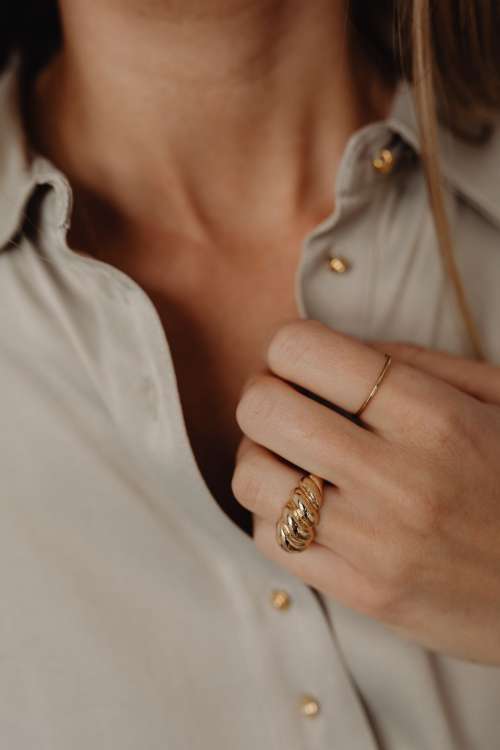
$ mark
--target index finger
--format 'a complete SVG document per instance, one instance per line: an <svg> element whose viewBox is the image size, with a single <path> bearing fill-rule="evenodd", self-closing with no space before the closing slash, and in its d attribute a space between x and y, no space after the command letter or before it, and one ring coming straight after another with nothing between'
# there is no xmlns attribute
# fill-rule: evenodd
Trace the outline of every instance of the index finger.
<svg viewBox="0 0 500 750"><path fill-rule="evenodd" d="M371 391L385 363L385 357L383 353L350 336L335 331L319 321L301 319L286 323L274 333L267 350L267 364L274 374L308 390L354 416ZM437 409L444 398L453 397L453 390L445 383L400 362L393 360L378 390L361 415L361 420L379 433L392 433L406 431L432 409Z"/></svg>
<svg viewBox="0 0 500 750"><path fill-rule="evenodd" d="M443 351L429 349L411 344L396 342L375 342L371 341L370 346L384 352L388 352L399 360L444 381L450 385L474 397L487 403L500 405L500 367L481 360L474 360Z"/></svg>

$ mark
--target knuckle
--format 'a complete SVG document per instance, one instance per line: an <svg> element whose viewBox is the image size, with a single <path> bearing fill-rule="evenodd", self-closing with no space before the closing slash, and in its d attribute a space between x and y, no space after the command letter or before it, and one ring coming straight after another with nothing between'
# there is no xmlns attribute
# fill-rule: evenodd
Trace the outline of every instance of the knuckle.
<svg viewBox="0 0 500 750"><path fill-rule="evenodd" d="M289 321L284 324L274 333L268 346L267 358L270 365L277 365L290 359L294 361L305 359L311 347L310 331L316 325L316 321L310 319L304 320L300 319Z"/></svg>
<svg viewBox="0 0 500 750"><path fill-rule="evenodd" d="M401 357L407 364L413 367L418 367L419 364L424 357L427 351L425 347L416 344L404 342L397 344L396 355Z"/></svg>
<svg viewBox="0 0 500 750"><path fill-rule="evenodd" d="M293 435L298 444L307 444L312 443L315 447L315 454L319 462L327 464L331 462L332 458L333 438L332 432L327 425L317 424L313 420L307 421L305 419L303 423L292 424L290 427L290 435Z"/></svg>
<svg viewBox="0 0 500 750"><path fill-rule="evenodd" d="M405 519L412 530L423 536L428 536L440 532L451 509L450 502L439 488L441 479L438 467L429 467L426 472L426 479L424 484L411 493L411 502L407 503L409 507L408 513ZM435 473L436 477L432 478Z"/></svg>
<svg viewBox="0 0 500 750"><path fill-rule="evenodd" d="M428 432L430 432L434 445L436 445L448 448L462 432L464 427L464 420L462 411L453 401L441 402L437 408L428 410L426 416L426 424Z"/></svg>
<svg viewBox="0 0 500 750"><path fill-rule="evenodd" d="M265 421L271 418L275 409L276 399L272 396L269 377L266 375L260 375L255 377L245 389L237 405L235 416L240 427L244 430L248 426L253 424L255 420L261 420Z"/></svg>
<svg viewBox="0 0 500 750"><path fill-rule="evenodd" d="M397 544L391 543L385 545L383 554L382 577L383 583L394 593L398 593L398 598L415 583L417 576L417 562L414 556L412 545L405 540L405 543L401 543Z"/></svg>
<svg viewBox="0 0 500 750"><path fill-rule="evenodd" d="M231 489L236 499L248 509L257 512L263 503L263 485L260 474L256 469L254 460L245 459L238 462L235 467L231 481Z"/></svg>
<svg viewBox="0 0 500 750"><path fill-rule="evenodd" d="M405 363L398 363L401 379L394 378L392 386L394 393L400 407L399 429L405 438L405 442L412 444L421 439L421 435L425 433L429 410L427 402L422 396L419 371L414 370Z"/></svg>
<svg viewBox="0 0 500 750"><path fill-rule="evenodd" d="M403 616L419 586L422 566L421 561L421 545L412 542L406 535L397 543L393 542L386 542L380 549L377 564L373 566L372 572L365 577L365 585L359 588L357 593L358 599L357 606L370 616L388 622L396 622Z"/></svg>
<svg viewBox="0 0 500 750"><path fill-rule="evenodd" d="M370 616L380 620L388 621L394 619L402 598L400 587L393 583L389 583L379 580L375 582L369 582L358 594L357 607Z"/></svg>

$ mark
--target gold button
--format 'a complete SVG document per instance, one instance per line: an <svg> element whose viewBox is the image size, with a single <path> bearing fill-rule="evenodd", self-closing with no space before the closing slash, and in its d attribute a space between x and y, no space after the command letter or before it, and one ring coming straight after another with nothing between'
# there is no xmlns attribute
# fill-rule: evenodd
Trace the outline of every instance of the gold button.
<svg viewBox="0 0 500 750"><path fill-rule="evenodd" d="M309 695L304 695L301 700L300 707L301 713L305 716L309 718L315 717L320 712L320 706L318 701L313 697Z"/></svg>
<svg viewBox="0 0 500 750"><path fill-rule="evenodd" d="M329 259L329 266L331 270L338 274L342 274L348 271L351 267L350 263L346 258L335 256Z"/></svg>
<svg viewBox="0 0 500 750"><path fill-rule="evenodd" d="M287 610L291 603L291 597L286 591L282 590L273 590L271 596L271 602L273 607L279 610Z"/></svg>
<svg viewBox="0 0 500 750"><path fill-rule="evenodd" d="M390 149L385 148L380 150L372 160L372 165L375 170L381 174L389 174L392 170L394 166L395 162L394 155Z"/></svg>

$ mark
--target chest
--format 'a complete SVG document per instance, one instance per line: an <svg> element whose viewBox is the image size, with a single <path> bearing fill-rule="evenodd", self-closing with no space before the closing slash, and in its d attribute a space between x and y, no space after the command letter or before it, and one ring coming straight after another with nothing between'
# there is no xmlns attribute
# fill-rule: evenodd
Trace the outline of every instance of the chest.
<svg viewBox="0 0 500 750"><path fill-rule="evenodd" d="M249 375L266 368L266 347L274 331L286 320L298 316L294 293L294 274L297 261L292 251L290 258L252 270L230 266L211 274L209 283L199 283L196 291L188 292L189 282L185 281L185 293L181 295L163 290L150 293L162 322L172 355L185 422L193 453L209 490L226 513L247 533L251 533L251 516L235 499L230 488L236 450L242 434L235 418L235 411L244 384Z"/></svg>

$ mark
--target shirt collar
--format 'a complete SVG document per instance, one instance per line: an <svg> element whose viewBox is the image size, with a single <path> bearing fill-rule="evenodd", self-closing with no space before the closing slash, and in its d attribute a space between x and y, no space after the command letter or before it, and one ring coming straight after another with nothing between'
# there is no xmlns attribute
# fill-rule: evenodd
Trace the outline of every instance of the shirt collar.
<svg viewBox="0 0 500 750"><path fill-rule="evenodd" d="M32 194L39 185L49 184L56 190L57 198L55 202L56 220L59 226L68 226L72 197L69 183L65 177L50 161L40 154L34 153L30 147L23 121L21 103L21 56L14 52L0 78L0 121L2 125L0 132L0 249L4 248L22 228L26 214L25 209Z"/></svg>
<svg viewBox="0 0 500 750"><path fill-rule="evenodd" d="M0 136L0 198L2 204L0 208L0 247L9 241L18 228L24 207L34 184L30 162L31 158L21 122L18 77L20 60L16 55L0 78L0 120L2 124Z"/></svg>
<svg viewBox="0 0 500 750"><path fill-rule="evenodd" d="M56 191L56 219L60 228L69 226L72 203L72 192L66 177L45 157L30 150L25 130L21 110L20 83L21 59L19 53L14 53L0 77L0 119L2 126L0 133L0 248L4 248L18 231L22 229L26 205L34 190L41 184L50 184ZM480 146L468 143L455 136L443 127L439 127L440 158L443 175L446 181L479 211L500 226L500 132L496 127L490 140ZM418 155L420 149L416 114L410 85L402 81L398 87L391 112L386 121L389 132L396 133L412 147Z"/></svg>
<svg viewBox="0 0 500 750"><path fill-rule="evenodd" d="M466 141L442 126L438 126L438 140L440 165L444 180L472 206L496 225L500 226L500 129L497 122L489 140L481 144ZM415 103L410 85L404 82L400 84L392 111L387 121L389 127L400 135L420 155L420 147Z"/></svg>

